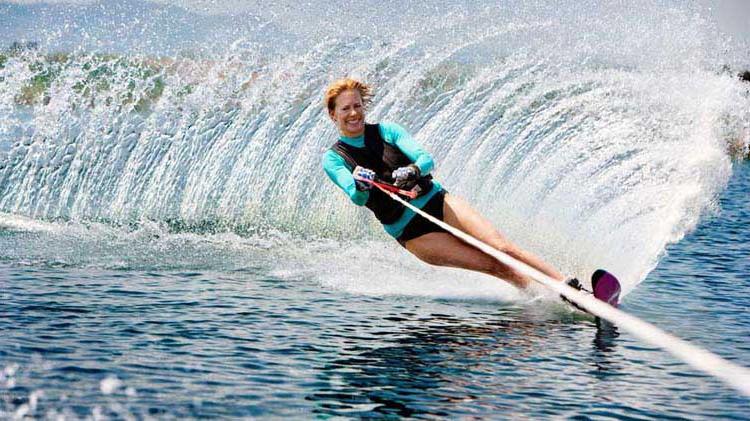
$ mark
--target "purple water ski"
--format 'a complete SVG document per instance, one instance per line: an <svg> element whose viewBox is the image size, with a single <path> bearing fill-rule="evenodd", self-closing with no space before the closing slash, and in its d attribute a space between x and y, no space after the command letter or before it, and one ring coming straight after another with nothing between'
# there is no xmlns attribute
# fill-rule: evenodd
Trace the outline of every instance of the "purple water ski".
<svg viewBox="0 0 750 421"><path fill-rule="evenodd" d="M595 298L608 303L615 307L619 306L619 298L621 290L620 284L615 276L604 270L598 268L591 277L593 292Z"/></svg>

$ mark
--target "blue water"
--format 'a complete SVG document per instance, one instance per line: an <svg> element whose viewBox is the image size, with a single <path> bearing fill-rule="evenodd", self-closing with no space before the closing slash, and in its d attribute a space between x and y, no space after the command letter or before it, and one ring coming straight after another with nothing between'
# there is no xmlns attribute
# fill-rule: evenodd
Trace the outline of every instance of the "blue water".
<svg viewBox="0 0 750 421"><path fill-rule="evenodd" d="M60 235L72 236L70 225L28 221L11 227L8 215L0 234L0 332L0 419L27 414L34 417L234 417L455 418L746 419L750 401L714 379L701 375L672 357L614 329L597 329L594 320L551 303L350 293L323 285L315 277L276 269L294 264L288 257L274 257L274 247L250 241L230 247L209 235L170 238L120 239L144 254L92 247L75 263L68 254L43 252L76 246L59 242ZM746 226L750 211L750 163L736 163L729 184L720 197L720 211L704 217L698 228L670 247L654 271L624 300L623 309L742 365L750 361L750 280L750 229ZM93 227L75 227L94 235ZM379 276L373 273L369 282L378 282ZM215 261L210 253L223 255Z"/></svg>
<svg viewBox="0 0 750 421"><path fill-rule="evenodd" d="M0 418L182 418L186 417L345 418L746 418L750 402L717 380L698 373L667 354L568 309L551 294L519 292L503 282L479 274L426 266L393 242L367 211L354 207L321 172L320 156L338 135L319 102L328 82L348 74L374 84L376 95L367 120L398 122L436 158L435 176L454 194L464 197L512 240L541 256L564 273L584 278L599 266L617 273L625 290L623 309L742 365L748 366L749 183L750 165L737 159L750 144L750 94L735 74L750 48L720 30L714 11L701 1L637 0L630 2L492 0L488 2L440 0L428 4L365 0L352 2L309 1L297 5L236 3L230 10L221 2L127 0L116 6L103 2L0 2L0 63Z"/></svg>

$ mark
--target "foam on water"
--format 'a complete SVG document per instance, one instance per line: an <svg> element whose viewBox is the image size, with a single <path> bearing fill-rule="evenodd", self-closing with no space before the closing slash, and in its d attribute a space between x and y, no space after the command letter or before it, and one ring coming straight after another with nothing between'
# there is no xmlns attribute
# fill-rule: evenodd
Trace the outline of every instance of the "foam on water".
<svg viewBox="0 0 750 421"><path fill-rule="evenodd" d="M3 238L4 250L0 258L14 264L85 268L99 270L119 270L228 272L245 271L265 273L269 276L290 281L310 279L328 288L354 294L413 297L490 302L518 301L525 298L509 285L485 276L452 269L437 269L423 264L393 243L380 241L344 241L329 239L301 240L280 232L242 237L232 233L200 234L171 232L167 226L151 222L129 227L114 227L99 223L47 222L6 214L0 214L0 232L6 233Z"/></svg>

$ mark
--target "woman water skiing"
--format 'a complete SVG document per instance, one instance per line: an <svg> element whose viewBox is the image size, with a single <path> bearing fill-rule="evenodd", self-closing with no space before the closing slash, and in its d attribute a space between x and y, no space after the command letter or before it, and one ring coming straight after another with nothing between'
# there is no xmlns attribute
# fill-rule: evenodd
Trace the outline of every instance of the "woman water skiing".
<svg viewBox="0 0 750 421"><path fill-rule="evenodd" d="M486 273L510 282L521 289L529 285L530 279L485 253L450 234L440 227L401 205L363 179L390 182L405 190L416 189L418 196L409 202L425 212L459 229L559 281L564 281L563 275L539 258L515 245L498 232L489 221L458 196L446 192L430 174L434 164L432 157L399 125L393 123L365 124L365 114L372 97L371 87L355 79L345 78L333 82L326 90L324 103L330 118L339 130L339 139L323 156L323 169L337 186L341 188L356 205L366 205L383 225L384 229L409 251L423 261L435 265L461 268Z"/></svg>

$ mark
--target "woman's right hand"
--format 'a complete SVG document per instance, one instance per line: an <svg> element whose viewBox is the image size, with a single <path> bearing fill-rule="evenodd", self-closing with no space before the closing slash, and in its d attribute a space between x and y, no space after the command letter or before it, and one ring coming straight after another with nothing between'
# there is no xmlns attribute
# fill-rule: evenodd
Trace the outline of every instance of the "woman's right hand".
<svg viewBox="0 0 750 421"><path fill-rule="evenodd" d="M353 170L353 176L355 180L357 190L363 191L370 190L372 186L371 182L375 180L375 172L369 169L358 166Z"/></svg>

